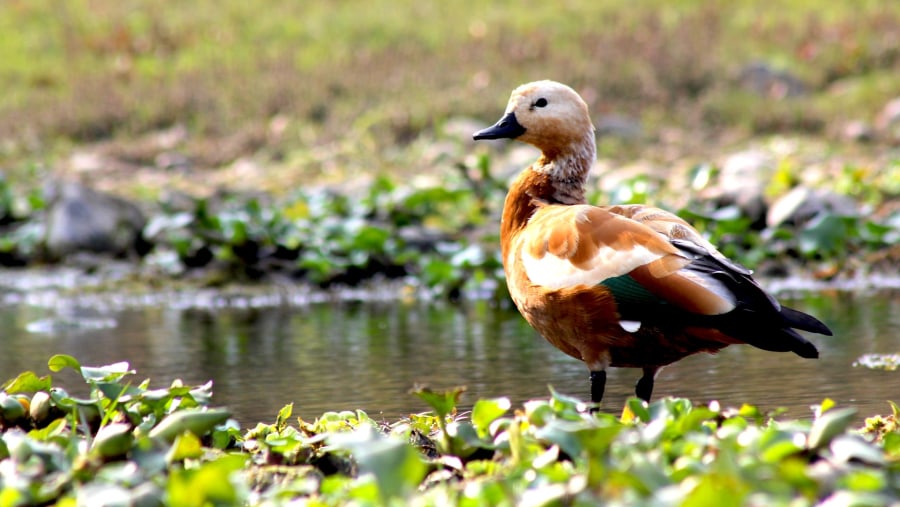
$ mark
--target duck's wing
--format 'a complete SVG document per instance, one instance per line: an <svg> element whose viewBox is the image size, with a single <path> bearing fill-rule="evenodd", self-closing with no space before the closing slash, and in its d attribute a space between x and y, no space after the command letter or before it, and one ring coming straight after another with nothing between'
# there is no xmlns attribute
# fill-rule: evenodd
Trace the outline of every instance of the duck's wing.
<svg viewBox="0 0 900 507"><path fill-rule="evenodd" d="M537 211L523 234L520 254L527 277L534 284L550 289L562 289L585 285L607 290L615 297L622 320L632 322L664 318L678 325L716 329L731 339L746 342L768 350L792 350L805 357L817 354L815 348L790 328L796 328L824 334L831 334L826 326L811 316L783 307L753 280L750 270L726 258L685 221L669 212L647 206L623 206L601 207L583 206L544 206Z"/></svg>
<svg viewBox="0 0 900 507"><path fill-rule="evenodd" d="M621 302L667 303L693 313L712 315L727 313L735 308L736 298L712 276L690 269L697 255L677 245L685 236L676 225L692 230L684 221L670 214L662 221L636 220L614 208L584 206L545 206L536 212L522 237L522 262L529 280L536 285L551 289L607 284ZM627 287L636 283L642 287L632 287L632 294L628 294ZM671 230L674 235L670 236L657 229Z"/></svg>

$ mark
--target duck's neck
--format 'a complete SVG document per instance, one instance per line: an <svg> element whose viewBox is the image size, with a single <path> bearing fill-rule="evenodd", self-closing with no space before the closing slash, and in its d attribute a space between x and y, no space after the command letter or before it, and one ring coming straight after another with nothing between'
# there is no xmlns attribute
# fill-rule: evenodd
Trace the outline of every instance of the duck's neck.
<svg viewBox="0 0 900 507"><path fill-rule="evenodd" d="M511 238L525 226L538 207L550 204L572 205L585 203L585 184L596 155L596 146L592 130L580 142L567 145L565 149L556 151L544 150L540 158L531 166L520 174L512 184L506 199L501 224L501 243L503 250L504 262Z"/></svg>

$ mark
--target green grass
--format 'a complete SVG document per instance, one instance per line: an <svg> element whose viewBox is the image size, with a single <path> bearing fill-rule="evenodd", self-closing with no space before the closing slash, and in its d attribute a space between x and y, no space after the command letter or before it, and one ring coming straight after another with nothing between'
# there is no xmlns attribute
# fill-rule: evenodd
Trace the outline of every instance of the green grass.
<svg viewBox="0 0 900 507"><path fill-rule="evenodd" d="M73 142L115 139L120 142L175 123L188 126L193 138L184 149L203 165L221 165L244 153L265 149L282 153L369 134L382 146L406 143L452 116L474 116L486 122L495 118L512 86L546 76L570 83L584 92L594 112L617 111L694 126L749 126L754 132L787 129L821 130L829 120L849 111L831 106L832 84L848 78L859 84L849 105L861 118L871 118L887 98L900 94L898 35L900 31L900 6L890 2L777 1L762 9L757 2L650 1L636 4L624 1L506 4L469 1L451 3L367 1L333 2L240 1L152 2L17 0L0 4L0 81L5 89L0 101L0 156L12 161L65 154ZM811 86L812 96L796 105L760 107L760 100L733 99L733 77L743 64L756 60L766 60L801 77ZM252 144L224 158L203 138L224 139L246 131L264 132L266 124L276 114L290 119L290 130L283 139Z"/></svg>

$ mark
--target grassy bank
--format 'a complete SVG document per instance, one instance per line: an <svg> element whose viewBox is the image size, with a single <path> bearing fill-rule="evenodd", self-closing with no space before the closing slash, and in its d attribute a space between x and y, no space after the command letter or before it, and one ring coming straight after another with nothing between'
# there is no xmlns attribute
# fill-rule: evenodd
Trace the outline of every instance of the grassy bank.
<svg viewBox="0 0 900 507"><path fill-rule="evenodd" d="M127 362L88 368L69 356L57 355L47 363L51 371L75 370L90 387L90 396L78 399L55 385L51 376L25 372L5 383L0 397L0 503L5 506L44 504L169 505L281 505L295 501L316 505L665 505L884 505L900 500L900 439L897 406L891 415L868 417L864 428L852 429L853 410L836 407L828 399L814 409L811 420L786 420L751 407L694 406L686 399L662 399L649 405L630 399L622 418L603 413L589 414L583 402L556 393L515 408L504 398L478 400L470 414L457 414L455 405L462 391L434 392L420 387L414 392L430 410L399 421L375 421L363 412L326 412L312 422L292 418L292 406L283 407L273 422L241 430L224 409L212 408L211 385L151 388L149 380L134 385Z"/></svg>
<svg viewBox="0 0 900 507"><path fill-rule="evenodd" d="M568 2L564 5L459 3L317 2L137 2L36 0L4 2L0 9L0 79L5 89L0 101L0 152L6 170L28 179L33 162L59 171L74 147L87 143L111 143L117 156L140 165L153 165L161 151L178 151L199 169L219 168L247 155L258 154L267 166L285 165L308 178L335 171L346 177L357 171L415 174L415 159L398 160L387 154L458 116L493 121L512 86L546 76L567 82L583 92L595 114L616 113L638 117L652 134L673 126L701 129L700 144L713 140L724 131L750 133L794 132L834 137L842 122L854 119L872 121L885 101L900 94L900 7L890 2L779 1L762 7L756 2ZM799 79L805 92L785 99L778 90L753 92L739 76L746 65L760 60ZM148 141L145 135L178 126L188 133L165 148Z"/></svg>

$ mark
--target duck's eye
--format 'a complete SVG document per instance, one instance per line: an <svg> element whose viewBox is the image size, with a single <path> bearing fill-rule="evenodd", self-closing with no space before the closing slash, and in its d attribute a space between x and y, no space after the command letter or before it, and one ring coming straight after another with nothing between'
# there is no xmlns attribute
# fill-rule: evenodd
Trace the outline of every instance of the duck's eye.
<svg viewBox="0 0 900 507"><path fill-rule="evenodd" d="M533 105L534 107L538 107L542 108L546 106L547 106L548 102L545 98L540 98L534 102Z"/></svg>

